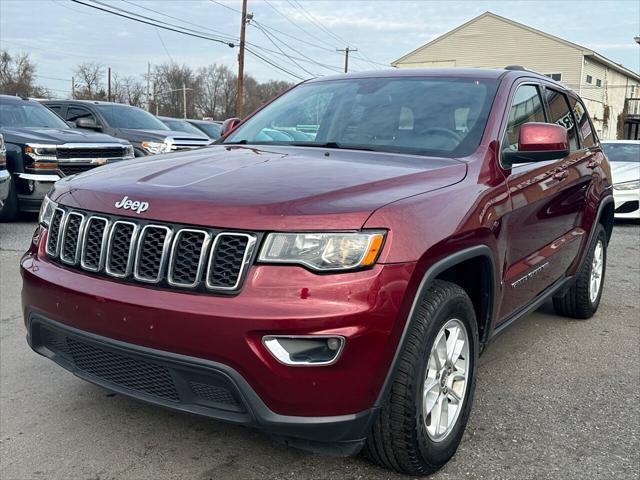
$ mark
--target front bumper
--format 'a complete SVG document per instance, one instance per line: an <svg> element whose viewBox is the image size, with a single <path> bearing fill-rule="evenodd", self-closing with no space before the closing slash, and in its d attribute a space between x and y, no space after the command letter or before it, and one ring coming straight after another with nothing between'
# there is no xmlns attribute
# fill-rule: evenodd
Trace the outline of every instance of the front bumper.
<svg viewBox="0 0 640 480"><path fill-rule="evenodd" d="M50 359L82 379L128 396L164 407L258 428L298 447L340 455L355 454L362 446L375 413L373 409L350 415L319 417L308 417L279 415L270 410L242 376L232 368L219 363L147 348L110 339L66 326L34 313L27 320L29 345L36 352Z"/></svg>
<svg viewBox="0 0 640 480"><path fill-rule="evenodd" d="M0 209L4 204L4 203L8 197L9 193L10 183L11 177L10 173L6 170L2 169L0 172Z"/></svg>
<svg viewBox="0 0 640 480"><path fill-rule="evenodd" d="M69 269L48 261L43 251L46 238L44 234L38 246L31 249L22 259L23 290L22 295L25 318L32 347L81 377L134 397L173 408L258 427L275 435L300 439L310 445L296 445L319 450L311 444L318 441L340 444L340 453L352 453L361 445L404 325L400 307L415 264L378 265L370 270L337 275L316 275L300 267L254 265L249 272L241 292L235 296L167 291L151 287L134 285ZM100 348L163 366L176 384L177 398L169 400L134 389L111 377L97 378L45 344L37 332L38 325L45 325ZM333 365L306 367L281 365L262 345L264 335L315 335L343 335L347 342L338 361ZM220 377L229 385L230 396L237 400L236 410L206 403L194 398L188 384L197 377L208 392Z"/></svg>
<svg viewBox="0 0 640 480"><path fill-rule="evenodd" d="M615 208L614 212L615 218L640 219L640 189L632 190L618 190L614 189L614 194Z"/></svg>
<svg viewBox="0 0 640 480"><path fill-rule="evenodd" d="M42 202L44 198L52 188L55 182L59 180L60 176L56 174L43 174L21 173L15 173L14 176L20 208L23 211L35 212L39 211Z"/></svg>

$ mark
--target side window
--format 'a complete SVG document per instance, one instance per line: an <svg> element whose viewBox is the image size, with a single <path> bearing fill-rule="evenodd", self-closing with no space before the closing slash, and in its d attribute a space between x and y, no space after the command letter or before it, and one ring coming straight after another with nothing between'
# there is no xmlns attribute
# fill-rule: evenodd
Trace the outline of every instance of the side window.
<svg viewBox="0 0 640 480"><path fill-rule="evenodd" d="M570 146L570 151L578 150L577 134L570 108L566 98L564 94L558 91L546 87L545 93L549 110L549 122L558 124L566 128L568 133L568 137Z"/></svg>
<svg viewBox="0 0 640 480"><path fill-rule="evenodd" d="M61 105L46 105L47 109L48 108L54 112L59 115L61 115L61 111L62 109Z"/></svg>
<svg viewBox="0 0 640 480"><path fill-rule="evenodd" d="M97 124L98 123L94 115L87 109L80 107L72 106L68 107L66 117L67 121L74 121L80 118L88 118L92 120Z"/></svg>
<svg viewBox="0 0 640 480"><path fill-rule="evenodd" d="M569 101L571 107L578 124L578 130L583 148L588 148L593 146L596 142L590 120L585 108L581 101L575 98L570 96Z"/></svg>
<svg viewBox="0 0 640 480"><path fill-rule="evenodd" d="M517 151L518 147L518 141L520 128L523 124L531 122L545 122L545 118L543 106L538 87L531 85L521 85L517 90L513 98L507 126L504 137L502 149L509 149Z"/></svg>

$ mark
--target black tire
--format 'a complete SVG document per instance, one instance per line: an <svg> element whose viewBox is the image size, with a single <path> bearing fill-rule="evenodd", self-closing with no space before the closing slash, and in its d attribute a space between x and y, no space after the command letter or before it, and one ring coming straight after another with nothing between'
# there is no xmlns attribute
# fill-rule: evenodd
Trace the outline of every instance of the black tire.
<svg viewBox="0 0 640 480"><path fill-rule="evenodd" d="M607 236L604 228L601 224L597 224L592 242L586 255L584 261L575 277L575 281L571 287L561 295L553 296L553 303L556 314L576 319L587 319L593 316L597 310L600 302L604 285L606 269L607 249ZM595 249L600 241L603 249L603 262L601 279L598 294L593 302L590 297L590 286L591 274Z"/></svg>
<svg viewBox="0 0 640 480"><path fill-rule="evenodd" d="M12 178L9 181L9 192L8 196L6 200L0 209L0 222L8 222L16 220L18 216L19 212L18 200L16 191L15 184Z"/></svg>
<svg viewBox="0 0 640 480"><path fill-rule="evenodd" d="M414 315L405 345L400 354L398 367L388 396L371 430L365 445L364 454L375 463L398 472L413 475L426 475L434 472L443 466L455 453L461 441L469 416L474 394L478 359L478 333L473 304L464 290L459 285L437 279L426 292ZM436 443L428 435L422 412L424 381L432 346L441 328L452 318L460 320L465 325L469 346L470 368L466 394L457 420L444 439Z"/></svg>

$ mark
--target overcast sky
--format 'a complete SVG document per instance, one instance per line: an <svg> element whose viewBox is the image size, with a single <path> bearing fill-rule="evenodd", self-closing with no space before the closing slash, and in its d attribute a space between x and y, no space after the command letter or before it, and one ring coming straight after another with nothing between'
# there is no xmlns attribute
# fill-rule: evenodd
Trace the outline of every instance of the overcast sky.
<svg viewBox="0 0 640 480"><path fill-rule="evenodd" d="M410 51L487 10L590 48L636 71L640 70L640 48L632 38L640 34L640 0L604 1L399 1L249 0L249 10L272 38L267 37L259 27L251 25L247 28L247 41L278 53L272 41L289 55L298 57L297 65L273 53L255 49L260 55L300 77L331 73L330 66L339 71L343 63L343 56L333 50L349 46L358 49L351 64L353 71L380 68ZM145 73L147 61L155 64L173 60L195 68L215 62L236 68L237 49L207 40L189 37L98 11L68 0L0 0L0 47L12 53L29 52L36 63L39 83L51 89L60 97L68 95L72 73L78 62L97 61L120 75L140 75ZM181 25L211 36L238 37L240 0L99 0L104 3L162 21ZM275 79L295 80L291 76L249 55L246 61L246 70L260 80ZM305 56L325 66L303 62ZM297 53L278 42L282 40Z"/></svg>

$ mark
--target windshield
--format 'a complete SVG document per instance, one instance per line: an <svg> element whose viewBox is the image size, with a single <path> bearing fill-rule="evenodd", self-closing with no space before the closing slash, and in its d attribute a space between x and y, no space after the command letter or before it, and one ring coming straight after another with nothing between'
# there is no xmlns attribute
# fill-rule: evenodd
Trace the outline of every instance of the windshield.
<svg viewBox="0 0 640 480"><path fill-rule="evenodd" d="M148 130L170 130L167 126L150 113L138 108L124 105L117 105L101 104L96 106L106 120L109 126L113 128L139 129Z"/></svg>
<svg viewBox="0 0 640 480"><path fill-rule="evenodd" d="M34 101L26 101L18 103L0 103L0 127L23 127L46 128L68 129L70 128L60 117L44 106Z"/></svg>
<svg viewBox="0 0 640 480"><path fill-rule="evenodd" d="M203 132L211 139L216 139L220 138L221 134L221 125L215 123L201 122L192 124L194 125Z"/></svg>
<svg viewBox="0 0 640 480"><path fill-rule="evenodd" d="M170 128L171 130L176 131L188 133L202 137L203 133L198 129L186 121L177 119L167 119L163 118L162 122Z"/></svg>
<svg viewBox="0 0 640 480"><path fill-rule="evenodd" d="M640 142L636 143L603 143L604 150L610 162L621 162L640 163Z"/></svg>
<svg viewBox="0 0 640 480"><path fill-rule="evenodd" d="M223 143L272 144L320 146L454 157L467 155L473 152L480 142L497 86L497 80L478 80L471 78L452 78L431 77L427 78L373 78L312 82L297 87L260 111L226 139Z"/></svg>

